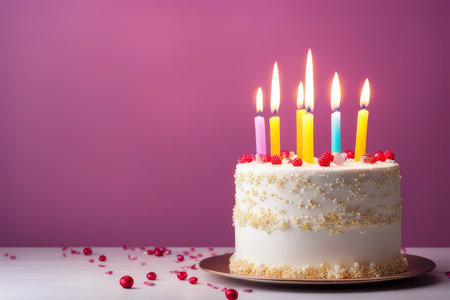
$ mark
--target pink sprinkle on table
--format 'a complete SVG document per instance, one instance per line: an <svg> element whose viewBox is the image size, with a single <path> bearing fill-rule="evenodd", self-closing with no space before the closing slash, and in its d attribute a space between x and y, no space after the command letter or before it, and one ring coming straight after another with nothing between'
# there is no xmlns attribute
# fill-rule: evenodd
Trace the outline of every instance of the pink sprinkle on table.
<svg viewBox="0 0 450 300"><path fill-rule="evenodd" d="M14 256L10 256L10 260L11 259L15 260L16 258L16 256L12 255Z"/></svg>
<svg viewBox="0 0 450 300"><path fill-rule="evenodd" d="M105 273L105 274L110 275L114 274L113 273L113 271L108 271L106 272Z"/></svg>
<svg viewBox="0 0 450 300"><path fill-rule="evenodd" d="M101 267L106 267L106 265L99 264L98 266Z"/></svg>
<svg viewBox="0 0 450 300"><path fill-rule="evenodd" d="M185 255L189 255L191 253L188 251L183 251L182 253Z"/></svg>
<svg viewBox="0 0 450 300"><path fill-rule="evenodd" d="M146 285L151 286L155 286L155 283L148 281L146 281L142 282Z"/></svg>
<svg viewBox="0 0 450 300"><path fill-rule="evenodd" d="M89 263L94 263L96 261L93 259L89 259Z"/></svg>
<svg viewBox="0 0 450 300"><path fill-rule="evenodd" d="M144 262L139 263L143 266L148 265L146 264L148 263Z"/></svg>
<svg viewBox="0 0 450 300"><path fill-rule="evenodd" d="M243 289L243 291L249 293L253 292L253 290L251 289Z"/></svg>

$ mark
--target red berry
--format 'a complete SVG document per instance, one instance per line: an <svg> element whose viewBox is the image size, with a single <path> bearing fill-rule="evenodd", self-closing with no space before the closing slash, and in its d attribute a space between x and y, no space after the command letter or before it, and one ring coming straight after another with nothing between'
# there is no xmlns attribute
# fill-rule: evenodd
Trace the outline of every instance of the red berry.
<svg viewBox="0 0 450 300"><path fill-rule="evenodd" d="M386 159L394 160L395 158L395 156L393 152L389 150L388 150L386 151L385 151L384 155Z"/></svg>
<svg viewBox="0 0 450 300"><path fill-rule="evenodd" d="M225 292L226 298L229 300L236 300L238 297L238 292L236 290L232 289L227 289Z"/></svg>
<svg viewBox="0 0 450 300"><path fill-rule="evenodd" d="M183 271L179 272L177 274L178 279L181 280L185 280L187 277L187 273Z"/></svg>
<svg viewBox="0 0 450 300"><path fill-rule="evenodd" d="M180 254L178 255L177 256L177 260L181 262L184 261L184 256Z"/></svg>
<svg viewBox="0 0 450 300"><path fill-rule="evenodd" d="M277 165L281 164L281 157L277 155L273 155L271 158L271 162L273 165Z"/></svg>
<svg viewBox="0 0 450 300"><path fill-rule="evenodd" d="M154 251L154 255L157 256L163 256L163 252L158 248L157 247Z"/></svg>
<svg viewBox="0 0 450 300"><path fill-rule="evenodd" d="M171 250L167 249L166 250L165 248L164 253L169 255L170 254L172 253Z"/></svg>
<svg viewBox="0 0 450 300"><path fill-rule="evenodd" d="M198 282L198 278L196 277L192 277L188 279L189 283L192 284L196 284Z"/></svg>
<svg viewBox="0 0 450 300"><path fill-rule="evenodd" d="M88 248L84 248L83 251L84 255L91 255L92 253L92 252L91 248L87 247Z"/></svg>
<svg viewBox="0 0 450 300"><path fill-rule="evenodd" d="M147 251L148 256L149 255L153 255L154 253L154 251L150 249Z"/></svg>
<svg viewBox="0 0 450 300"><path fill-rule="evenodd" d="M288 158L287 161L288 164L292 164L293 163L292 159Z"/></svg>
<svg viewBox="0 0 450 300"><path fill-rule="evenodd" d="M378 151L373 155L375 156L373 156L376 161L379 161L384 162L386 159L385 155L380 151Z"/></svg>
<svg viewBox="0 0 450 300"><path fill-rule="evenodd" d="M355 155L354 157L354 152L352 150L348 150L344 153L347 153L347 158L350 159L354 159Z"/></svg>
<svg viewBox="0 0 450 300"><path fill-rule="evenodd" d="M322 154L322 157L327 159L331 162L333 162L334 158L334 156L330 153L326 151Z"/></svg>
<svg viewBox="0 0 450 300"><path fill-rule="evenodd" d="M242 154L244 155L240 156L239 161L239 163L246 163L251 162L253 161L253 157L252 159L251 155L247 154Z"/></svg>
<svg viewBox="0 0 450 300"><path fill-rule="evenodd" d="M330 161L329 158L325 157L323 157L323 156L318 159L318 164L323 167L328 167L330 165Z"/></svg>
<svg viewBox="0 0 450 300"><path fill-rule="evenodd" d="M134 282L133 278L130 276L123 276L120 280L120 285L124 288L131 288L133 286Z"/></svg>
<svg viewBox="0 0 450 300"><path fill-rule="evenodd" d="M303 162L301 158L295 158L293 161L293 166L297 166L295 167L301 166Z"/></svg>
<svg viewBox="0 0 450 300"><path fill-rule="evenodd" d="M100 255L99 258L99 260L103 262L107 260L105 259L107 259L105 255Z"/></svg>
<svg viewBox="0 0 450 300"><path fill-rule="evenodd" d="M364 154L361 158L361 160L365 163L367 163L374 164L376 161L372 155L370 154Z"/></svg>
<svg viewBox="0 0 450 300"><path fill-rule="evenodd" d="M289 151L286 150L282 150L280 154L281 156L281 158L289 158Z"/></svg>
<svg viewBox="0 0 450 300"><path fill-rule="evenodd" d="M146 275L149 280L155 280L157 278L157 274L154 272L150 272Z"/></svg>

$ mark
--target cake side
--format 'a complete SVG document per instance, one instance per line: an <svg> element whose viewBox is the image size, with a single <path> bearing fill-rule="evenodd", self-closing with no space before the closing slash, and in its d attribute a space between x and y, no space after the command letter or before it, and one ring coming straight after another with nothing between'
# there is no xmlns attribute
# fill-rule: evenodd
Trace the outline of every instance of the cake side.
<svg viewBox="0 0 450 300"><path fill-rule="evenodd" d="M334 166L323 168L313 164L295 168L292 164L274 165L267 163L252 163L238 164L235 172L236 194L236 203L233 214L233 222L235 227L236 249L230 265L230 272L254 276L277 278L354 278L383 276L404 271L406 267L406 261L400 254L401 226L401 209L400 178L398 164L391 162L379 162L375 164L365 164L348 160L343 166Z"/></svg>

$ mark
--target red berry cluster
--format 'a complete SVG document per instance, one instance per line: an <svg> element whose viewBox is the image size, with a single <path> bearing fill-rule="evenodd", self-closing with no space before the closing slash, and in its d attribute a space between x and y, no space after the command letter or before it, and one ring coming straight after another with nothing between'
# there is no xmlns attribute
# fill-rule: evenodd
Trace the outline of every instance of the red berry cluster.
<svg viewBox="0 0 450 300"><path fill-rule="evenodd" d="M150 255L154 255L160 257L164 255L165 254L171 254L171 250L168 249L164 247L161 248L157 247L153 248L155 249L151 249L147 250L147 254Z"/></svg>
<svg viewBox="0 0 450 300"><path fill-rule="evenodd" d="M272 165L280 165L282 161L281 157L277 155L273 155L271 158L271 161Z"/></svg>
<svg viewBox="0 0 450 300"><path fill-rule="evenodd" d="M322 154L322 155L318 160L319 165L323 167L327 167L331 165L329 164L334 160L334 156L330 153L326 151Z"/></svg>
<svg viewBox="0 0 450 300"><path fill-rule="evenodd" d="M253 161L253 159L251 155L247 154L242 154L244 155L241 155L238 161L240 162L238 163L248 163Z"/></svg>
<svg viewBox="0 0 450 300"><path fill-rule="evenodd" d="M373 164L377 162L378 161L384 162L387 159L394 160L395 156L393 152L389 150L388 150L384 152L378 151L372 156L371 154L367 154L367 153L362 156L361 159L364 163L368 163Z"/></svg>

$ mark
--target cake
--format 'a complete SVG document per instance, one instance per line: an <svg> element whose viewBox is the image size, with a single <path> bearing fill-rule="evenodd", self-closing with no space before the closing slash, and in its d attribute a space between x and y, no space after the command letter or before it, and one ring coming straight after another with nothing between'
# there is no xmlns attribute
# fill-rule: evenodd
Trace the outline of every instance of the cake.
<svg viewBox="0 0 450 300"><path fill-rule="evenodd" d="M237 164L235 172L235 205L233 211L233 224L235 228L235 251L230 260L230 273L255 277L289 279L323 279L368 278L386 276L406 271L407 261L401 254L401 202L399 165L392 160L380 161L373 163L356 162L352 159L347 159L341 166L333 163L327 167L320 166L316 163L294 166L287 158L280 164L274 165L269 162L254 161Z"/></svg>

